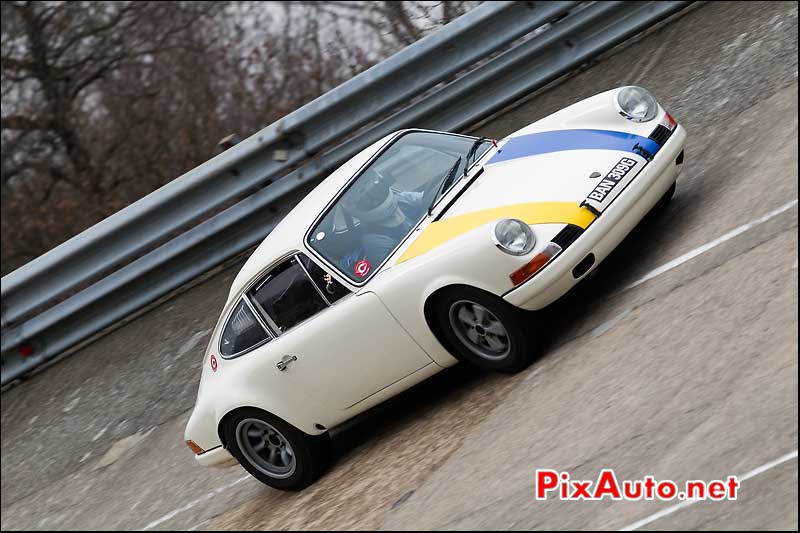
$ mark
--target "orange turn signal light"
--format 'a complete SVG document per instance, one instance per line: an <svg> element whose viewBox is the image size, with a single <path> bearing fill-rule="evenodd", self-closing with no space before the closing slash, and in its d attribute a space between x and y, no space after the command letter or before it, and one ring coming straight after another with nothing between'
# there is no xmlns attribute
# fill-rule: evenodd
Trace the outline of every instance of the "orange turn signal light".
<svg viewBox="0 0 800 533"><path fill-rule="evenodd" d="M509 276L514 286L521 284L530 278L540 270L562 251L562 248L557 244L550 242L527 263L517 270L513 272Z"/></svg>
<svg viewBox="0 0 800 533"><path fill-rule="evenodd" d="M192 440L189 440L185 441L186 445L190 448L195 455L199 455L205 452L204 451L204 450Z"/></svg>

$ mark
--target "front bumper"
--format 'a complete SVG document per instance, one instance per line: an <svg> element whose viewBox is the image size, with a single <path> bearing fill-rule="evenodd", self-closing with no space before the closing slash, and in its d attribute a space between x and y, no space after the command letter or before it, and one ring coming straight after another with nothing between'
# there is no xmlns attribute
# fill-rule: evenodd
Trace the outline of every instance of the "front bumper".
<svg viewBox="0 0 800 533"><path fill-rule="evenodd" d="M586 230L581 236L532 278L503 296L505 300L514 305L529 310L536 310L547 306L568 291L599 264L625 237L652 208L675 181L682 167L676 161L684 148L687 131L679 124L674 133L648 164L613 202ZM572 274L573 268L591 253L595 256L594 264L577 279Z"/></svg>

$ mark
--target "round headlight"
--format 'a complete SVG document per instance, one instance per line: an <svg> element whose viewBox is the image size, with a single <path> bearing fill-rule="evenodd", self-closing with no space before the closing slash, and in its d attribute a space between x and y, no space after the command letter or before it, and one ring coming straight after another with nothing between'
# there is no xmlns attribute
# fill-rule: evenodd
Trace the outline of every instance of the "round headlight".
<svg viewBox="0 0 800 533"><path fill-rule="evenodd" d="M633 86L623 87L617 94L615 101L619 112L628 119L637 122L644 122L654 119L658 111L658 105L654 96L644 88Z"/></svg>
<svg viewBox="0 0 800 533"><path fill-rule="evenodd" d="M507 253L513 255L524 255L531 251L535 245L536 241L534 234L530 227L525 223L516 219L504 219L497 222L494 228L493 233L494 241L498 248Z"/></svg>

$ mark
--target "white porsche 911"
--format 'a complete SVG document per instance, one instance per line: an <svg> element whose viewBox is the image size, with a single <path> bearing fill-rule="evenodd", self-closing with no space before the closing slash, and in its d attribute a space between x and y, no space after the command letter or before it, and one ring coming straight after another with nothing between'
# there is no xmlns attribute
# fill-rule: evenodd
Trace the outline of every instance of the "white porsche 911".
<svg viewBox="0 0 800 533"><path fill-rule="evenodd" d="M512 373L528 366L537 352L536 326L522 310L539 310L560 297L596 267L653 207L670 199L683 161L686 133L646 89L631 86L605 92L565 108L498 141L449 133L412 129L392 133L359 153L328 177L300 202L257 248L238 274L206 351L196 404L184 436L201 465L222 465L237 460L253 476L272 487L300 490L318 478L328 462L329 429L460 361L489 370Z"/></svg>

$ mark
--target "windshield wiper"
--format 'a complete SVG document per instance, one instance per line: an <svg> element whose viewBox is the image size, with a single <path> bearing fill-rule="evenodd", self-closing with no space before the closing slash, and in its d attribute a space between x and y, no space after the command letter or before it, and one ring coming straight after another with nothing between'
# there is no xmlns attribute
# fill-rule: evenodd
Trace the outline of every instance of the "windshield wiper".
<svg viewBox="0 0 800 533"><path fill-rule="evenodd" d="M455 162L448 172L446 176L440 184L435 195L432 200L428 208L427 213L429 217L432 213L433 207L440 195L442 191L446 188L445 184L452 181L459 169L463 157L459 157Z"/></svg>
<svg viewBox="0 0 800 533"><path fill-rule="evenodd" d="M485 137L481 137L475 141L474 141L467 154L465 162L465 174L470 165L470 159L475 156L480 145L489 140Z"/></svg>

